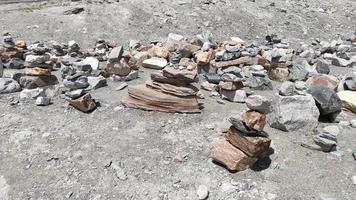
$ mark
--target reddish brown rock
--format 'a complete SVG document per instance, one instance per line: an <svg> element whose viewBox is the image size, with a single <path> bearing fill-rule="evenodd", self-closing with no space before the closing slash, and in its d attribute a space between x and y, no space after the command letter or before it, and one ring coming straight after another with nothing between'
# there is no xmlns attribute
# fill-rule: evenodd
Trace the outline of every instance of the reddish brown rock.
<svg viewBox="0 0 356 200"><path fill-rule="evenodd" d="M209 154L212 159L221 164L231 171L243 171L251 167L257 160L256 158L250 157L224 139L222 139L215 143L213 147L211 149Z"/></svg>
<svg viewBox="0 0 356 200"><path fill-rule="evenodd" d="M170 94L177 96L182 97L196 96L198 91L199 90L195 87L190 85L184 86L177 86L170 84L163 83L157 82L153 81L155 82L150 83L146 83L147 86L154 89L159 90L165 93Z"/></svg>
<svg viewBox="0 0 356 200"><path fill-rule="evenodd" d="M195 55L196 61L198 65L206 65L210 63L210 61L214 59L215 55L214 50L210 49L209 51L205 52L201 51L199 52Z"/></svg>
<svg viewBox="0 0 356 200"><path fill-rule="evenodd" d="M268 157L274 149L270 150L271 139L266 137L262 137L250 135L245 134L240 132L235 128L232 125L225 135L226 140L230 142L231 144L237 148L238 148L246 154L251 157L261 158Z"/></svg>
<svg viewBox="0 0 356 200"><path fill-rule="evenodd" d="M176 80L177 81L184 83L192 83L196 81L197 74L197 70L196 69L194 70L183 69L183 70L172 68L174 67L167 67L163 69L163 76L167 77L168 78L172 78Z"/></svg>
<svg viewBox="0 0 356 200"><path fill-rule="evenodd" d="M247 111L242 115L243 119L243 120L248 127L255 130L260 131L262 131L264 128L266 124L266 115L255 111Z"/></svg>
<svg viewBox="0 0 356 200"><path fill-rule="evenodd" d="M325 86L329 88L333 91L336 91L339 83L338 79L335 77L334 77L327 75L324 74L309 78L306 82L309 88L311 86L316 86L320 85Z"/></svg>
<svg viewBox="0 0 356 200"><path fill-rule="evenodd" d="M128 90L129 96L121 100L122 104L128 107L141 109L146 110L152 110L166 112L192 113L199 113L200 111L198 102L195 97L178 97L170 94L166 94L151 88L146 87L146 85L139 85L135 86L129 86Z"/></svg>
<svg viewBox="0 0 356 200"><path fill-rule="evenodd" d="M250 57L244 56L246 57L242 57L234 60L228 61L223 61L219 62L213 61L211 62L211 66L214 68L221 68L233 66L237 66L241 64L249 64L253 61L252 60Z"/></svg>
<svg viewBox="0 0 356 200"><path fill-rule="evenodd" d="M70 105L83 112L89 112L93 111L96 107L96 103L95 102L92 98L90 94L89 93L84 95L83 96L76 99L72 99L68 97L66 97L67 102L68 101Z"/></svg>

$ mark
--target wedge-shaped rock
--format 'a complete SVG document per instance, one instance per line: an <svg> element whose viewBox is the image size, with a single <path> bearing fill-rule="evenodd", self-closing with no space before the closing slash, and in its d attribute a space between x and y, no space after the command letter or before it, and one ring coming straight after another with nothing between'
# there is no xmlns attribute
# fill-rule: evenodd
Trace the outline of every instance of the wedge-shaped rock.
<svg viewBox="0 0 356 200"><path fill-rule="evenodd" d="M153 73L152 72L151 77L152 80L157 82L171 84L177 86L185 86L190 84L186 82L178 79L173 78L169 78L164 76L160 73Z"/></svg>
<svg viewBox="0 0 356 200"><path fill-rule="evenodd" d="M172 95L163 93L157 90L150 88L146 87L146 85L138 85L136 86L131 86L128 88L129 96L122 99L122 104L128 107L141 109L146 110L150 110L166 112L192 113L199 113L200 111L198 102L195 97L179 97Z"/></svg>
<svg viewBox="0 0 356 200"><path fill-rule="evenodd" d="M95 102L92 98L90 94L86 94L81 97L76 99L72 99L67 97L66 99L69 103L71 105L77 109L83 112L89 112L93 111L96 107L96 103Z"/></svg>
<svg viewBox="0 0 356 200"><path fill-rule="evenodd" d="M248 156L240 150L224 139L222 139L215 143L214 145L210 151L210 157L217 162L222 164L223 165L228 169L231 171L243 171L251 167L257 160L257 158L250 157Z"/></svg>
<svg viewBox="0 0 356 200"><path fill-rule="evenodd" d="M180 97L189 97L196 96L196 95L199 90L195 87L191 85L186 86L188 87L181 86L177 86L169 84L162 83L156 82L155 81L151 83L146 83L147 86L154 89L159 90L165 93L174 95Z"/></svg>
<svg viewBox="0 0 356 200"><path fill-rule="evenodd" d="M255 135L250 135L242 133L232 126L231 126L227 133L225 135L226 140L228 141L237 148L238 148L246 154L251 157L263 157L266 155L268 155L269 149L271 143L271 139L267 137L262 137Z"/></svg>

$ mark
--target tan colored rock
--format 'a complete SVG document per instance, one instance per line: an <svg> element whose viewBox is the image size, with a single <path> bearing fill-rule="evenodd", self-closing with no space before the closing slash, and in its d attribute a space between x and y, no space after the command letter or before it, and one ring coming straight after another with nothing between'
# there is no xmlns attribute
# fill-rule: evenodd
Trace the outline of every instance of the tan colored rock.
<svg viewBox="0 0 356 200"><path fill-rule="evenodd" d="M24 50L27 49L27 45L25 41L23 40L19 40L17 41L16 41L15 45L16 47Z"/></svg>
<svg viewBox="0 0 356 200"><path fill-rule="evenodd" d="M356 113L356 91L341 91L337 93L342 102L342 106L347 109L353 112L354 113Z"/></svg>
<svg viewBox="0 0 356 200"><path fill-rule="evenodd" d="M278 67L276 68L270 68L269 72L268 73L269 78L272 80L279 81L279 82L283 82L289 80L289 72L288 68L284 68Z"/></svg>
<svg viewBox="0 0 356 200"><path fill-rule="evenodd" d="M170 54L169 50L165 47L154 46L153 48L152 46L152 48L148 50L148 52L151 58L152 57L156 57L161 58L168 59Z"/></svg>
<svg viewBox="0 0 356 200"><path fill-rule="evenodd" d="M257 131L262 131L264 128L266 124L266 116L265 114L254 111L248 111L244 113L243 112L242 118L243 116L243 120L248 127Z"/></svg>
<svg viewBox="0 0 356 200"><path fill-rule="evenodd" d="M196 61L198 65L206 65L210 63L210 61L214 59L215 55L214 51L211 48L209 51L205 52L201 51L199 52L195 55Z"/></svg>
<svg viewBox="0 0 356 200"><path fill-rule="evenodd" d="M173 68L174 67L167 67L163 69L163 76L167 77L168 78L172 78L181 82L186 83L192 83L196 81L197 73L197 69L193 70L183 69L182 70Z"/></svg>
<svg viewBox="0 0 356 200"><path fill-rule="evenodd" d="M240 150L224 139L222 139L215 143L211 149L210 150L209 154L212 159L221 164L231 171L243 171L249 168L254 165L254 164L257 160L257 158L250 157L248 156Z"/></svg>
<svg viewBox="0 0 356 200"><path fill-rule="evenodd" d="M126 62L124 59L120 59L122 60L119 62L114 63L110 63L108 62L106 67L105 70L107 72L110 74L112 74L122 76L126 76L131 72L131 68L130 67Z"/></svg>
<svg viewBox="0 0 356 200"><path fill-rule="evenodd" d="M243 83L241 82L228 82L220 81L219 84L219 88L224 90L233 91L238 90L242 88L243 88Z"/></svg>
<svg viewBox="0 0 356 200"><path fill-rule="evenodd" d="M122 104L128 107L132 108L136 108L146 110L150 110L166 112L191 113L200 113L199 105L197 100L195 96L193 97L178 97L174 95L163 93L154 89L150 88L145 85L138 85L134 86L129 86L128 89L129 96L122 99Z"/></svg>
<svg viewBox="0 0 356 200"><path fill-rule="evenodd" d="M93 111L96 107L96 103L95 102L92 98L90 94L89 93L84 95L83 96L76 99L72 99L68 97L66 97L67 102L68 101L70 105L83 112L89 112Z"/></svg>
<svg viewBox="0 0 356 200"><path fill-rule="evenodd" d="M25 74L31 76L39 76L43 75L46 76L50 76L51 74L51 69L43 68L36 67L32 68L26 68L25 70Z"/></svg>
<svg viewBox="0 0 356 200"><path fill-rule="evenodd" d="M232 126L231 126L227 133L225 135L226 140L230 142L233 146L239 149L246 154L251 157L260 158L268 157L271 153L270 147L271 141L271 139L266 137L253 136L242 133Z"/></svg>
<svg viewBox="0 0 356 200"><path fill-rule="evenodd" d="M163 58L153 57L152 58L144 60L142 63L142 66L146 68L155 69L160 69L158 70L162 69L167 66L168 63L166 59Z"/></svg>

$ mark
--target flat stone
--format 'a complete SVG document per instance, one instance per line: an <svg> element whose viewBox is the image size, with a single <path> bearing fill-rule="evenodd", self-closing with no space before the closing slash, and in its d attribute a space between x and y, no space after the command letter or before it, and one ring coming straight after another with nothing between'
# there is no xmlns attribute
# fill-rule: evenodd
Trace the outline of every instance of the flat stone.
<svg viewBox="0 0 356 200"><path fill-rule="evenodd" d="M48 54L45 54L41 55L27 55L25 59L26 62L33 64L42 64L48 61L50 61L50 55Z"/></svg>
<svg viewBox="0 0 356 200"><path fill-rule="evenodd" d="M210 83L207 81L205 81L201 83L201 88L205 90L210 91L216 90L217 86L218 85Z"/></svg>
<svg viewBox="0 0 356 200"><path fill-rule="evenodd" d="M319 136L317 136L313 138L315 143L320 146L322 151L327 152L329 152L335 150L336 146L337 143L335 141L322 137L318 135Z"/></svg>
<svg viewBox="0 0 356 200"><path fill-rule="evenodd" d="M255 74L251 76L248 80L248 85L251 89L258 90L272 90L273 88L271 80L267 77L269 76L263 76L263 74L259 74L255 73Z"/></svg>
<svg viewBox="0 0 356 200"><path fill-rule="evenodd" d="M176 69L172 67L167 67L163 69L163 76L168 77L166 78L174 79L187 84L190 83L196 82L197 80L197 70L177 69Z"/></svg>
<svg viewBox="0 0 356 200"><path fill-rule="evenodd" d="M74 90L79 89L83 89L88 87L89 86L88 79L86 76L79 76L74 79L70 80L71 79L67 79L63 80L63 85L68 88Z"/></svg>
<svg viewBox="0 0 356 200"><path fill-rule="evenodd" d="M99 70L99 60L97 58L93 57L87 57L81 62L84 63L88 65L90 65L92 70Z"/></svg>
<svg viewBox="0 0 356 200"><path fill-rule="evenodd" d="M199 90L195 87L191 85L183 86L177 86L169 84L153 81L152 83L146 83L147 86L154 89L159 90L165 93L174 95L179 97L183 97L196 96Z"/></svg>
<svg viewBox="0 0 356 200"><path fill-rule="evenodd" d="M272 101L269 99L260 95L250 95L246 100L246 104L249 109L259 112L263 113L267 113L271 112L271 107Z"/></svg>
<svg viewBox="0 0 356 200"><path fill-rule="evenodd" d="M51 74L51 69L42 68L36 67L32 68L29 68L25 69L25 74L29 76L50 76Z"/></svg>
<svg viewBox="0 0 356 200"><path fill-rule="evenodd" d="M142 66L146 68L157 69L161 70L162 69L166 67L168 63L166 59L162 58L152 57L154 58L147 59L143 61Z"/></svg>
<svg viewBox="0 0 356 200"><path fill-rule="evenodd" d="M44 87L58 84L58 80L56 76L52 75L48 76L22 76L19 78L19 82L22 88L32 89L40 87Z"/></svg>
<svg viewBox="0 0 356 200"><path fill-rule="evenodd" d="M0 78L4 77L3 76L4 67L1 59L0 60Z"/></svg>
<svg viewBox="0 0 356 200"><path fill-rule="evenodd" d="M293 64L292 68L290 68L290 80L295 81L305 81L307 79L308 73L307 68L309 67L310 69L310 66L306 60L304 59L298 59L294 61Z"/></svg>
<svg viewBox="0 0 356 200"><path fill-rule="evenodd" d="M231 91L235 91L240 89L243 88L243 84L240 80L240 82L228 82L220 81L218 86L219 86L220 89Z"/></svg>
<svg viewBox="0 0 356 200"><path fill-rule="evenodd" d="M0 94L4 94L17 92L21 90L21 88L18 82L15 80L11 78L0 78Z"/></svg>
<svg viewBox="0 0 356 200"><path fill-rule="evenodd" d="M224 139L222 139L215 143L211 149L210 150L209 154L212 159L221 164L225 166L228 170L233 171L242 171L246 170L252 166L257 160L258 159L254 158L248 156L240 150Z"/></svg>
<svg viewBox="0 0 356 200"><path fill-rule="evenodd" d="M303 96L298 95L294 96L280 96L275 99L272 111L268 117L268 121L271 127L284 131L293 131L308 132L316 128L318 124L319 114L320 114L315 102L314 98L310 95Z"/></svg>
<svg viewBox="0 0 356 200"><path fill-rule="evenodd" d="M15 58L17 57L13 58L12 58L5 64L3 65L8 69L21 69L25 68L24 64L25 64L23 60L19 58Z"/></svg>
<svg viewBox="0 0 356 200"><path fill-rule="evenodd" d="M330 72L330 66L329 68L330 64L325 60L321 59L319 59L315 64L316 71L321 74L329 74Z"/></svg>
<svg viewBox="0 0 356 200"><path fill-rule="evenodd" d="M45 90L41 88L38 88L34 89L23 89L20 93L20 100L36 99L36 98L41 96L45 96Z"/></svg>
<svg viewBox="0 0 356 200"><path fill-rule="evenodd" d="M86 91L82 89L77 89L75 90L67 91L65 94L66 96L72 99L74 99L78 98L82 96L86 93Z"/></svg>
<svg viewBox="0 0 356 200"><path fill-rule="evenodd" d="M96 89L107 86L107 82L106 78L102 77L104 76L101 76L101 75L97 77L93 77L89 76L87 80L89 84L89 86L90 88L95 90Z"/></svg>

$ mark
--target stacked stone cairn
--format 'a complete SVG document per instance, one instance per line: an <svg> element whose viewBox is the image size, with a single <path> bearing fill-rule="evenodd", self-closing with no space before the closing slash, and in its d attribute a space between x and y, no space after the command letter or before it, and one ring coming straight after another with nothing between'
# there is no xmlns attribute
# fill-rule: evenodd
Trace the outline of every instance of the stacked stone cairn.
<svg viewBox="0 0 356 200"><path fill-rule="evenodd" d="M210 157L215 161L223 165L229 170L234 172L239 171L243 171L253 166L257 160L268 157L273 153L273 149L270 148L271 140L266 132L263 131L266 124L266 115L270 105L270 102L261 104L256 107L256 102L258 103L260 97L256 97L248 103L250 110L237 117L231 117L230 120L231 126L225 136L225 138L218 141L214 144L210 151Z"/></svg>

